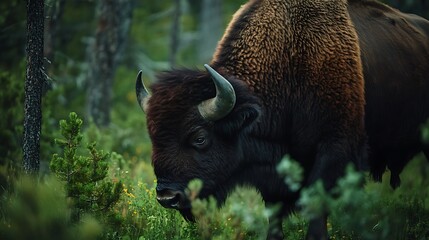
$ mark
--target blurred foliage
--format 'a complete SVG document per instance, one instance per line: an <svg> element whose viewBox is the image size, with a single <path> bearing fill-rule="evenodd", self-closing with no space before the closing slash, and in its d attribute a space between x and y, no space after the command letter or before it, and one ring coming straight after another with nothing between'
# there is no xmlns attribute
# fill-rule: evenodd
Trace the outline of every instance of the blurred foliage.
<svg viewBox="0 0 429 240"><path fill-rule="evenodd" d="M388 173L384 177L383 183L377 183L369 181L363 186L365 179L364 173L357 172L349 165L346 176L339 180L337 186L333 189L331 194L326 193L320 182L304 190L299 201L301 208L300 212L304 218L309 219L318 216L324 212L330 212L329 225L330 235L340 239L427 239L429 235L429 190L428 186L429 182L429 166L425 158L420 155L410 162L401 174L402 184L397 190L391 189L386 180Z"/></svg>
<svg viewBox="0 0 429 240"><path fill-rule="evenodd" d="M289 155L285 155L278 165L277 164L276 170L280 175L280 176L284 177L284 180L286 184L290 189L291 190L295 192L301 188L301 183L303 179L303 176L304 172L300 165L295 161L293 161Z"/></svg>
<svg viewBox="0 0 429 240"><path fill-rule="evenodd" d="M0 123L0 152L2 153L0 159L0 194L5 190L10 188L10 184L15 178L21 165L22 155L22 140L24 108L24 74L25 74L23 61L17 69L21 70L14 74L13 71L5 70L4 71L0 70L0 81L8 91L0 91L0 110L1 114Z"/></svg>
<svg viewBox="0 0 429 240"><path fill-rule="evenodd" d="M23 177L14 183L14 191L1 195L0 204L0 239L6 240L27 239L42 239L46 240L63 239L86 239L84 240L97 239L101 235L102 227L95 219L89 216L84 217L78 224L70 224L70 212L63 188L64 187L60 182L53 178L47 178L40 182L35 182L32 177Z"/></svg>
<svg viewBox="0 0 429 240"><path fill-rule="evenodd" d="M9 1L0 1L0 51L0 72L7 70L14 70L14 74L20 72L19 65L25 57L26 23L26 1L16 0Z"/></svg>
<svg viewBox="0 0 429 240"><path fill-rule="evenodd" d="M422 139L423 143L424 143L429 146L429 118L424 125L423 123L421 130L422 134Z"/></svg>

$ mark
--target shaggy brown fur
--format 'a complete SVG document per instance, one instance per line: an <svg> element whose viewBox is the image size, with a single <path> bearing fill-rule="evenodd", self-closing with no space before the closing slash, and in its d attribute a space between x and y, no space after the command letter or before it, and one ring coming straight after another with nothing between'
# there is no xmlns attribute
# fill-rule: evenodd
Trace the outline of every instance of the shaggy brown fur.
<svg viewBox="0 0 429 240"><path fill-rule="evenodd" d="M261 1L253 0L243 6L234 16L216 51L212 63L216 67L223 68L225 74L234 76L246 82L256 94L263 99L266 106L275 109L285 109L284 105L306 97L311 94L321 102L321 107L328 111L333 111L342 116L340 125L355 126L357 132L363 128L362 119L364 112L364 85L358 40L356 33L347 12L346 1L328 1L306 0L302 1L266 0Z"/></svg>

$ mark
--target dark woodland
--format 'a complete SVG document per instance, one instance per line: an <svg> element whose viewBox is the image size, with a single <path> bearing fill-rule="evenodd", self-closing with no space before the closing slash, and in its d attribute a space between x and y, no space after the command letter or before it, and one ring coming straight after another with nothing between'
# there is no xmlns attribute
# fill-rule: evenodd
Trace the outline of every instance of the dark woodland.
<svg viewBox="0 0 429 240"><path fill-rule="evenodd" d="M400 149L382 149L383 143L390 141L388 132L373 138L368 157L374 162L359 169L358 164L345 166L341 177L327 189L318 181L308 185L302 184L307 166L298 162L289 154L284 155L274 170L290 189L300 189L295 196L296 206L291 214L276 222L274 230L271 222L284 209L278 204L264 200L260 190L248 185L241 186L222 197L208 195L201 199L205 192L204 178L207 172L195 179L187 179L183 192L192 207L192 222L174 209L164 208L157 194L160 184L152 160L155 141L148 128L153 129L153 123L146 122L148 114L136 94L136 77L140 70L144 85L160 90L156 82L177 70L179 75L204 79L205 75L186 75L193 71L205 72L204 64L211 64L215 51L235 13L247 0L185 0L163 1L113 0L10 0L0 2L0 81L3 86L0 92L0 239L266 239L267 234L274 239L280 236L286 239L304 239L313 219L330 212L324 225L330 239L429 239L429 162L423 151L429 149L429 119L418 124L418 142L410 142L410 151L400 156ZM385 0L379 1L403 12L429 19L429 0ZM374 133L383 126L407 121L414 117L397 114L375 121L367 131ZM262 158L276 154L253 148L246 153ZM417 100L408 108L421 107L423 99L397 92L407 100ZM367 56L378 59L390 58L380 54L382 46ZM369 29L365 24L356 25L357 34L361 34ZM239 88L237 95L243 94L240 83L234 78L231 85ZM214 94L211 90L200 94L195 98L206 98ZM182 116L180 112L170 118L172 124ZM357 13L349 13L355 22L362 16ZM363 39L359 47L372 51ZM246 98L250 105L259 101L252 98ZM157 94L160 103L170 101ZM232 131L234 126L225 126L222 131ZM410 62L418 70L417 58ZM369 69L381 74L385 69L381 65L380 70ZM398 166L397 159L406 159ZM408 89L405 83L399 91ZM415 41L406 39L404 45ZM403 109L400 105L390 108ZM281 231L278 235L271 231ZM348 0L354 2L367 0Z"/></svg>

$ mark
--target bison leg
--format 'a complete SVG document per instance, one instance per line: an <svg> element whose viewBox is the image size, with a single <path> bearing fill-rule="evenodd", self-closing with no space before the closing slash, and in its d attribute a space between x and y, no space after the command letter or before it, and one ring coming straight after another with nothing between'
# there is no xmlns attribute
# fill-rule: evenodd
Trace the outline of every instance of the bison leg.
<svg viewBox="0 0 429 240"><path fill-rule="evenodd" d="M269 223L267 236L267 240L282 240L284 237L282 229L282 217L276 216L274 217L270 217L269 219Z"/></svg>
<svg viewBox="0 0 429 240"><path fill-rule="evenodd" d="M422 151L423 151L424 154L428 162L429 162L429 146L424 146Z"/></svg>
<svg viewBox="0 0 429 240"><path fill-rule="evenodd" d="M390 182L390 186L394 189L395 189L400 186L401 182L401 181L400 177L398 173L393 173L395 172L391 171Z"/></svg>
<svg viewBox="0 0 429 240"><path fill-rule="evenodd" d="M368 162L370 167L370 171L372 179L377 182L382 182L382 177L384 173L386 170L387 163L386 158L387 157L382 154L381 155L381 150L377 150L375 147L374 149L370 149Z"/></svg>
<svg viewBox="0 0 429 240"><path fill-rule="evenodd" d="M390 180L390 184L393 189L395 189L400 186L401 182L400 176L399 176L404 167L401 163L401 166L395 165L389 166L390 172L391 170ZM402 159L397 159L400 160ZM398 162L397 164L399 164Z"/></svg>
<svg viewBox="0 0 429 240"><path fill-rule="evenodd" d="M268 225L267 240L280 240L284 239L284 236L282 228L283 216L284 216L283 209L283 204L278 210L278 204L269 202L265 202L266 208L271 208L274 212L273 214L269 216L268 223Z"/></svg>
<svg viewBox="0 0 429 240"><path fill-rule="evenodd" d="M306 240L325 240L329 239L327 229L327 216L325 213L323 216L313 219L309 222L308 232L307 233Z"/></svg>
<svg viewBox="0 0 429 240"><path fill-rule="evenodd" d="M325 143L320 145L311 171L308 180L308 184L314 184L316 181L321 180L325 189L329 191L335 186L337 181L340 177L344 176L345 168L347 164L352 162L356 162L356 158L361 155L356 153L354 154L351 153L351 147L346 147L350 145L345 140L344 142L332 143Z"/></svg>
<svg viewBox="0 0 429 240"><path fill-rule="evenodd" d="M347 139L334 139L334 141L328 141L321 143L318 149L310 175L309 174L308 184L312 184L319 180L321 180L325 189L329 191L336 185L337 181L340 177L344 176L345 168L349 163L356 163L361 162L362 156L366 156L365 148L356 144L354 144ZM306 239L328 239L327 226L326 227L328 212L316 218L310 220L310 224L308 230Z"/></svg>
<svg viewBox="0 0 429 240"><path fill-rule="evenodd" d="M387 155L388 157L388 161L387 165L391 173L390 180L390 184L393 189L395 189L400 186L401 183L400 174L405 167L408 162L412 159L413 155L407 152L403 152L391 150Z"/></svg>

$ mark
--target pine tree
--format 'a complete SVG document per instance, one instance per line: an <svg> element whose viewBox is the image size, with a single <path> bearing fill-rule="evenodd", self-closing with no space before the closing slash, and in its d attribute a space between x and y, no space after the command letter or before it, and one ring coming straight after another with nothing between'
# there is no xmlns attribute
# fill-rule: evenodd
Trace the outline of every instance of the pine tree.
<svg viewBox="0 0 429 240"><path fill-rule="evenodd" d="M74 207L74 219L78 221L82 213L90 213L96 216L104 213L112 207L119 199L122 188L121 182L114 183L105 179L108 171L108 164L109 154L96 149L96 142L86 145L89 152L89 156L81 156L77 153L82 141L81 127L84 122L79 118L76 113L72 112L69 116L69 120L60 120L60 129L63 139L55 139L56 144L63 148L63 155L54 154L50 165L51 170L55 173L58 178L66 183L66 190L68 198L70 198Z"/></svg>

